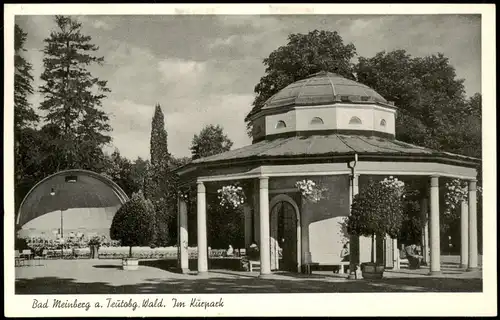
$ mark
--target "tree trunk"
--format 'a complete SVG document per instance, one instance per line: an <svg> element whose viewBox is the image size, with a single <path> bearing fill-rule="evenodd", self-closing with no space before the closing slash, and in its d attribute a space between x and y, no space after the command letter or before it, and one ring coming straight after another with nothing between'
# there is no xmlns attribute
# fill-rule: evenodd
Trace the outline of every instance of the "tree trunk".
<svg viewBox="0 0 500 320"><path fill-rule="evenodd" d="M132 246L130 246L129 249L129 258L132 258Z"/></svg>
<svg viewBox="0 0 500 320"><path fill-rule="evenodd" d="M371 262L374 263L375 261L375 234L372 234L371 241Z"/></svg>

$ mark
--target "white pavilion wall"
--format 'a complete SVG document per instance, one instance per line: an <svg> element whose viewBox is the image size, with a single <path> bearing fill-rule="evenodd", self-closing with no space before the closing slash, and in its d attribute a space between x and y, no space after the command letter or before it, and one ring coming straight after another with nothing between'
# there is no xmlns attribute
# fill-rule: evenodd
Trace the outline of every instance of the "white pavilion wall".
<svg viewBox="0 0 500 320"><path fill-rule="evenodd" d="M345 232L342 229L342 222L349 214L349 179L347 175L342 176L306 177L294 177L270 178L270 200L278 194L283 193L287 194L294 199L299 199L297 203L301 211L301 254L303 263L309 260L313 262L328 264L338 263L341 259L340 255L343 245L348 239L344 236ZM327 188L326 197L317 203L310 202L300 198L295 190L295 183L303 179L310 179L318 183ZM259 230L255 230L256 236Z"/></svg>

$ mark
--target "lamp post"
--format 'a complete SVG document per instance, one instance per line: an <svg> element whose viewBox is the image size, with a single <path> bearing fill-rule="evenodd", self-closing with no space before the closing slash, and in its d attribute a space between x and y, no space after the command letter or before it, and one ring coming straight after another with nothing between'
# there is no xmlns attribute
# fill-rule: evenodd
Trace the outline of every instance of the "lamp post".
<svg viewBox="0 0 500 320"><path fill-rule="evenodd" d="M64 210L60 209L60 227L61 251L61 258L63 258L63 238L63 211ZM56 192L55 192L54 188L51 188L50 196L55 196Z"/></svg>
<svg viewBox="0 0 500 320"><path fill-rule="evenodd" d="M63 209L61 206L60 211L61 215L60 216L60 224L61 244L61 258L63 258L63 252L64 246L63 248L64 243L63 230ZM78 181L78 177L75 175L70 175L65 177L65 182L68 183L75 183ZM50 196L55 196L56 192L55 192L54 188L51 188Z"/></svg>

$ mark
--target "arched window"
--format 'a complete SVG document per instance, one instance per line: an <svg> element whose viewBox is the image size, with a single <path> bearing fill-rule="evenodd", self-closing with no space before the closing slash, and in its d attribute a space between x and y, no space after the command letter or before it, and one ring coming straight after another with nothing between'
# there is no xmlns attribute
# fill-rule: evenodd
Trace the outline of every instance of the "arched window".
<svg viewBox="0 0 500 320"><path fill-rule="evenodd" d="M286 123L284 121L280 120L279 120L276 125L275 128L278 129L286 128Z"/></svg>
<svg viewBox="0 0 500 320"><path fill-rule="evenodd" d="M384 119L383 118L380 122L380 126L385 127L386 125L386 120Z"/></svg>
<svg viewBox="0 0 500 320"><path fill-rule="evenodd" d="M362 124L362 123L361 119L355 116L354 116L350 119L349 124Z"/></svg>
<svg viewBox="0 0 500 320"><path fill-rule="evenodd" d="M314 117L310 122L311 125L319 125L324 124L324 121L319 117Z"/></svg>

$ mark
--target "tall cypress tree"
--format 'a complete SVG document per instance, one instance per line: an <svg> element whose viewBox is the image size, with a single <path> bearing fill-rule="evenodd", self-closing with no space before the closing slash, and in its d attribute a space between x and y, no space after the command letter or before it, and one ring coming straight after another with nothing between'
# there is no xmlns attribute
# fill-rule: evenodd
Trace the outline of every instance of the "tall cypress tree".
<svg viewBox="0 0 500 320"><path fill-rule="evenodd" d="M62 169L70 167L78 167L88 169L94 169L99 159L103 159L102 146L112 140L107 134L111 129L108 116L102 109L102 101L110 91L107 87L107 82L93 76L88 70L89 65L100 64L104 61L104 57L96 57L92 53L98 50L98 47L90 43L92 37L81 34L81 23L69 17L61 16L56 16L55 20L58 30L52 32L45 42L43 63L45 68L40 78L46 83L39 88L44 98L40 106L41 109L47 112L45 119L48 123L59 128L56 139L62 147L63 152L59 156L61 163L58 167Z"/></svg>
<svg viewBox="0 0 500 320"><path fill-rule="evenodd" d="M165 128L164 114L163 113L160 105L158 103L155 107L155 112L152 121L152 128L150 142L150 148L151 164L156 170L160 170L164 171L168 169L169 164L170 160L170 155L168 151L167 132Z"/></svg>
<svg viewBox="0 0 500 320"><path fill-rule="evenodd" d="M168 151L167 134L165 127L164 115L159 104L155 105L155 112L152 121L152 125L150 143L150 152L151 160L145 190L147 198L152 200L156 211L156 245L163 246L170 244L175 237L175 213L176 207L175 180L173 176L170 172L171 155Z"/></svg>

